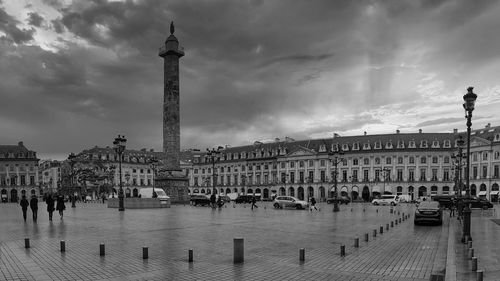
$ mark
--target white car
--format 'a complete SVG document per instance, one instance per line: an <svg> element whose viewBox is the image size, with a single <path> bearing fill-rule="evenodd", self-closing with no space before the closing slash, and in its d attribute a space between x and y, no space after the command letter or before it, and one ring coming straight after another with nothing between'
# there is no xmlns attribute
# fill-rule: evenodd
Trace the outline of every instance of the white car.
<svg viewBox="0 0 500 281"><path fill-rule="evenodd" d="M398 204L399 202L399 196L397 195L382 195L381 198L377 198L372 201L372 204L375 205L389 205L394 206Z"/></svg>
<svg viewBox="0 0 500 281"><path fill-rule="evenodd" d="M309 205L308 202L301 200L291 196L277 196L273 201L273 206L280 209L287 208L304 209L308 209Z"/></svg>

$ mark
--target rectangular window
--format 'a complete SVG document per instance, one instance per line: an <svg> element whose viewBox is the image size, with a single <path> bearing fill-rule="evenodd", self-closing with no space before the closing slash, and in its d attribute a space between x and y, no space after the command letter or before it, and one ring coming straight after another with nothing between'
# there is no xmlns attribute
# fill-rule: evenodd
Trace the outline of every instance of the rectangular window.
<svg viewBox="0 0 500 281"><path fill-rule="evenodd" d="M483 166L482 175L482 176L485 180L487 177L487 166Z"/></svg>
<svg viewBox="0 0 500 281"><path fill-rule="evenodd" d="M198 177L194 177L194 186L198 186Z"/></svg>
<svg viewBox="0 0 500 281"><path fill-rule="evenodd" d="M410 164L414 164L415 162L414 157L413 156L409 158L409 162Z"/></svg>
<svg viewBox="0 0 500 281"><path fill-rule="evenodd" d="M22 185L26 185L26 176L25 175L21 175L20 178L20 184Z"/></svg>
<svg viewBox="0 0 500 281"><path fill-rule="evenodd" d="M309 171L308 182L312 183L313 181L314 183L314 171Z"/></svg>
<svg viewBox="0 0 500 281"><path fill-rule="evenodd" d="M378 181L376 182L380 181L380 170L376 169L375 172L375 181Z"/></svg>
<svg viewBox="0 0 500 281"><path fill-rule="evenodd" d="M144 184L144 179L141 178L140 181L140 186L143 186Z"/></svg>
<svg viewBox="0 0 500 281"><path fill-rule="evenodd" d="M443 176L443 181L447 181L451 180L449 178L449 171L448 169L444 169Z"/></svg>
<svg viewBox="0 0 500 281"><path fill-rule="evenodd" d="M326 161L323 159L320 160L320 165L321 167L325 167Z"/></svg>
<svg viewBox="0 0 500 281"><path fill-rule="evenodd" d="M238 185L238 175L234 175L234 185Z"/></svg>
<svg viewBox="0 0 500 281"><path fill-rule="evenodd" d="M281 183L286 183L286 173L281 173Z"/></svg>
<svg viewBox="0 0 500 281"><path fill-rule="evenodd" d="M295 183L295 173L294 172L290 172L290 181L291 183Z"/></svg>
<svg viewBox="0 0 500 281"><path fill-rule="evenodd" d="M432 169L432 181L436 181L438 180L437 177L438 170L436 169Z"/></svg>
<svg viewBox="0 0 500 281"><path fill-rule="evenodd" d="M136 186L137 184L137 179L135 178L133 178L133 185Z"/></svg>
<svg viewBox="0 0 500 281"><path fill-rule="evenodd" d="M352 173L353 171L352 180L353 182L357 182L358 180L358 170L353 170Z"/></svg>
<svg viewBox="0 0 500 281"><path fill-rule="evenodd" d="M495 165L494 168L494 178L499 178L499 165Z"/></svg>
<svg viewBox="0 0 500 281"><path fill-rule="evenodd" d="M408 181L412 182L415 181L414 172L414 170L412 169L409 170Z"/></svg>
<svg viewBox="0 0 500 281"><path fill-rule="evenodd" d="M30 176L30 185L35 185L35 176Z"/></svg>
<svg viewBox="0 0 500 281"><path fill-rule="evenodd" d="M421 164L425 164L426 162L426 158L427 157L423 156L421 158Z"/></svg>
<svg viewBox="0 0 500 281"><path fill-rule="evenodd" d="M224 185L224 177L222 174L220 177L220 184L221 186Z"/></svg>
<svg viewBox="0 0 500 281"><path fill-rule="evenodd" d="M259 185L261 184L261 175L256 175L256 184Z"/></svg>
<svg viewBox="0 0 500 281"><path fill-rule="evenodd" d="M309 167L314 167L314 161L313 160L309 160Z"/></svg>
<svg viewBox="0 0 500 281"><path fill-rule="evenodd" d="M342 180L343 182L347 182L347 172L348 171L344 170L342 172Z"/></svg>
<svg viewBox="0 0 500 281"><path fill-rule="evenodd" d="M226 182L227 180L226 185L230 185L231 180L231 176L229 175L227 175L226 180Z"/></svg>
<svg viewBox="0 0 500 281"><path fill-rule="evenodd" d="M473 167L473 179L477 179L478 177L478 167L474 166L476 167Z"/></svg>
<svg viewBox="0 0 500 281"><path fill-rule="evenodd" d="M281 162L280 165L281 169L285 169L285 162Z"/></svg>
<svg viewBox="0 0 500 281"><path fill-rule="evenodd" d="M264 176L264 184L269 184L269 177L266 173Z"/></svg>
<svg viewBox="0 0 500 281"><path fill-rule="evenodd" d="M321 173L320 174L321 182L326 182L326 174L324 170L323 170L319 172Z"/></svg>
<svg viewBox="0 0 500 281"><path fill-rule="evenodd" d="M426 181L426 169L421 169L420 172L420 181Z"/></svg>
<svg viewBox="0 0 500 281"><path fill-rule="evenodd" d="M353 159L353 166L357 166L358 164L358 159L354 158L356 159Z"/></svg>
<svg viewBox="0 0 500 281"><path fill-rule="evenodd" d="M369 170L363 170L363 181L368 182L369 180Z"/></svg>
<svg viewBox="0 0 500 281"><path fill-rule="evenodd" d="M292 161L290 163L290 168L294 168L295 167L295 163L296 162Z"/></svg>
<svg viewBox="0 0 500 281"><path fill-rule="evenodd" d="M304 172L300 171L302 172L299 172L299 181L300 183L304 183Z"/></svg>
<svg viewBox="0 0 500 281"><path fill-rule="evenodd" d="M403 181L403 171L402 169L398 169L397 172L397 181Z"/></svg>

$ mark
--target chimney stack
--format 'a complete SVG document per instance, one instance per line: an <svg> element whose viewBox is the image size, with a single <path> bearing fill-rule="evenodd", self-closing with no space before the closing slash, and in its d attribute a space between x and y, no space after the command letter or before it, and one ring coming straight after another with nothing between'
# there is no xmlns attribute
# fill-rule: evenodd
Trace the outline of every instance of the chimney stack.
<svg viewBox="0 0 500 281"><path fill-rule="evenodd" d="M367 134L367 132L365 130L364 133L365 137Z"/></svg>
<svg viewBox="0 0 500 281"><path fill-rule="evenodd" d="M398 128L396 131L396 134L399 134L400 132L400 130Z"/></svg>
<svg viewBox="0 0 500 281"><path fill-rule="evenodd" d="M458 129L456 128L454 128L453 131L454 134L457 134L458 133Z"/></svg>
<svg viewBox="0 0 500 281"><path fill-rule="evenodd" d="M422 133L422 129L419 129L419 133Z"/></svg>

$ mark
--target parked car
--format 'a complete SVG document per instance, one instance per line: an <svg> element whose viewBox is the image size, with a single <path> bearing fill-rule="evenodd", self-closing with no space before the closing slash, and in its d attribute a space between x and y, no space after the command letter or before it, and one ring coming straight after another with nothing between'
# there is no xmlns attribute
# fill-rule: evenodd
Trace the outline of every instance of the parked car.
<svg viewBox="0 0 500 281"><path fill-rule="evenodd" d="M350 203L351 201L349 197L347 196L342 196L338 197L338 202L341 204L346 204L346 205ZM327 198L326 202L328 203L326 204L330 204L334 202L335 198Z"/></svg>
<svg viewBox="0 0 500 281"><path fill-rule="evenodd" d="M463 199L465 203L469 203L471 208L479 208L484 209L493 208L493 204L487 200L482 198L474 197L470 197L472 198L465 198Z"/></svg>
<svg viewBox="0 0 500 281"><path fill-rule="evenodd" d="M253 195L240 195L235 199L235 203L251 203L252 201Z"/></svg>
<svg viewBox="0 0 500 281"><path fill-rule="evenodd" d="M398 204L399 202L399 196L397 195L382 195L381 198L377 198L372 200L372 204L375 205L389 205L394 206Z"/></svg>
<svg viewBox="0 0 500 281"><path fill-rule="evenodd" d="M281 209L286 208L305 209L308 209L309 205L308 202L302 200L298 200L297 198L290 196L278 196L274 199L273 203L273 207Z"/></svg>
<svg viewBox="0 0 500 281"><path fill-rule="evenodd" d="M436 223L441 226L443 219L442 210L437 201L424 201L419 204L415 211L414 220L414 224L416 225L423 222L427 222Z"/></svg>
<svg viewBox="0 0 500 281"><path fill-rule="evenodd" d="M449 208L455 199L455 196L453 195L436 195L431 197L432 201L436 201L439 202L440 207L447 208Z"/></svg>
<svg viewBox="0 0 500 281"><path fill-rule="evenodd" d="M224 204L230 202L231 200L229 196L225 195L221 195L221 200ZM217 199L218 201L218 196Z"/></svg>
<svg viewBox="0 0 500 281"><path fill-rule="evenodd" d="M195 206L199 205L203 206L208 205L210 205L210 198L209 198L205 195L191 195L190 202L190 204Z"/></svg>

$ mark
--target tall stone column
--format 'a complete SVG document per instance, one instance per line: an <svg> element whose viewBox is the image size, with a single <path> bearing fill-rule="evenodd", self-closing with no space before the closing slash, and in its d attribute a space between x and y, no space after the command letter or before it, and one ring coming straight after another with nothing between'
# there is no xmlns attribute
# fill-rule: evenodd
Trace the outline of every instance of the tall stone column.
<svg viewBox="0 0 500 281"><path fill-rule="evenodd" d="M179 78L179 60L184 54L183 50L179 47L179 43L177 39L174 35L174 26L172 21L170 28L170 34L165 43L160 49L159 56L164 59L164 92L163 115L163 165L155 182L171 197L172 203L185 203L189 202L188 191L188 181L187 174L183 173L180 166L180 101Z"/></svg>

